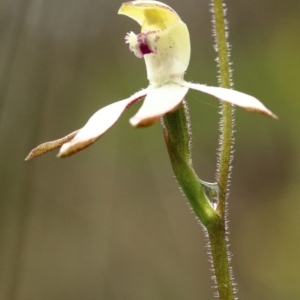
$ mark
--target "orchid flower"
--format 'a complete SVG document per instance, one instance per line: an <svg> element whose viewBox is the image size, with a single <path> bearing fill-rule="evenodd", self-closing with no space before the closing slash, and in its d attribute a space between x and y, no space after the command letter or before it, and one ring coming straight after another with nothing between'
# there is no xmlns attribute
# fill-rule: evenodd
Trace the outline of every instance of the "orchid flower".
<svg viewBox="0 0 300 300"><path fill-rule="evenodd" d="M190 60L190 40L188 28L172 8L161 2L144 0L127 2L121 6L119 13L127 16L138 22L141 27L141 33L137 34L131 32L126 35L125 40L136 57L144 58L149 82L149 86L128 98L109 105L99 110L91 117L83 128L61 139L43 144L32 150L26 159L33 158L60 147L59 157L65 157L75 153L91 145L97 140L110 128L114 125L124 111L135 103L143 99L145 99L140 109L130 120L131 125L135 127L142 127L152 125L164 115L177 109L182 102L189 89L197 90L250 111L256 112L276 118L277 117L257 99L249 95L236 91L219 87L211 87L203 84L187 82L183 79Z"/></svg>

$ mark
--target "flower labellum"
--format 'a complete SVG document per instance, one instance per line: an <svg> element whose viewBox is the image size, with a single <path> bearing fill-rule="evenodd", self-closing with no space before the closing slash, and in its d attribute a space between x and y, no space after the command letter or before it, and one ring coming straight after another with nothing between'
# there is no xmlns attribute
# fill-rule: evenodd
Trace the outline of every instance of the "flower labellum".
<svg viewBox="0 0 300 300"><path fill-rule="evenodd" d="M137 34L129 31L124 40L137 58L144 58L149 86L128 98L109 105L96 112L80 130L56 141L45 143L32 150L25 160L32 159L56 148L61 147L58 157L65 157L73 154L91 145L113 126L126 108L143 99L144 102L138 112L129 120L133 127L142 127L152 125L164 115L177 109L182 102L189 89L197 90L250 111L257 112L274 118L278 118L258 100L249 95L229 89L218 87L212 87L197 83L185 82L184 77L190 58L190 40L188 28L173 9L164 3L157 1L133 1L124 3L118 12L135 20L141 27L141 32Z"/></svg>

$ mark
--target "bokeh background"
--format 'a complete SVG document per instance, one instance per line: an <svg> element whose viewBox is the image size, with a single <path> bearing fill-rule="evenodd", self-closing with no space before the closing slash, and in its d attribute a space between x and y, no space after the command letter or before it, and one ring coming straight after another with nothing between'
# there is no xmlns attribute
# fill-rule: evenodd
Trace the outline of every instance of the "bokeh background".
<svg viewBox="0 0 300 300"><path fill-rule="evenodd" d="M213 299L210 265L206 253L206 241L202 230L182 195L174 178L159 124L145 129L132 129L127 121L138 108L134 107L125 113L115 127L92 147L68 159L56 159L53 152L33 161L23 162L26 155L37 144L63 136L81 127L96 110L114 101L124 99L147 84L144 62L135 57L124 43L124 35L129 31L139 32L139 26L129 18L116 15L122 2L118 0L0 0L0 7L0 245L0 300L65 300L190 299ZM281 118L277 121L236 109L236 126L235 153L229 208L230 226L230 250L234 253L232 264L241 299L298 299L300 295L300 158L299 119L300 99L300 0L227 1L235 88L258 97ZM217 71L211 31L211 14L208 0L169 0L168 4L176 10L189 27L192 45L192 56L186 79L217 86ZM190 92L187 97L190 106L193 134L193 152L195 169L203 180L214 181L218 140L218 101L196 92Z"/></svg>

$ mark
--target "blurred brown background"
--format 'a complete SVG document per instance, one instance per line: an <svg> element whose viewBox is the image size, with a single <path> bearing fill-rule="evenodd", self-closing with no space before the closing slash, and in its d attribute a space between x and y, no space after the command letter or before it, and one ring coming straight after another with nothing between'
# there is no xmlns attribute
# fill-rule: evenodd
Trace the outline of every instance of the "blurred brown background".
<svg viewBox="0 0 300 300"><path fill-rule="evenodd" d="M128 120L138 108L133 108L126 112L114 128L92 147L68 159L55 159L55 152L25 163L24 159L30 150L39 143L60 137L82 126L96 110L114 101L124 99L147 84L144 62L135 58L124 43L124 35L129 31L139 32L139 27L133 20L116 14L122 1L86 0L1 0L0 5L0 222L0 300L7 300L103 300L118 300L213 299L211 274L205 248L206 242L201 228L197 223L178 187L173 175L159 124L149 128L137 130L130 127ZM298 299L300 295L300 193L299 120L300 98L300 0L272 1L244 1L227 0L235 88L258 97L279 116L280 120L276 121L237 109L236 114L236 135L233 180L230 197L230 249L234 255L232 264L238 285L240 299ZM176 10L189 27L192 41L192 57L186 79L213 85L217 84L215 58L208 1L187 1L171 0L167 3ZM192 120L195 168L203 180L214 181L218 135L218 101L196 92L189 92L188 97Z"/></svg>

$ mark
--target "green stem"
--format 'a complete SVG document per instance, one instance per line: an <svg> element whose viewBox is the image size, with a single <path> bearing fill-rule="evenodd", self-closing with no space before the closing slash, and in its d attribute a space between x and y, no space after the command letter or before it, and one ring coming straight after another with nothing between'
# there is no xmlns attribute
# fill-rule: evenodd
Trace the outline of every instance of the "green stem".
<svg viewBox="0 0 300 300"><path fill-rule="evenodd" d="M228 250L227 251L226 233L225 226L223 220L221 217L211 222L210 226L206 227L208 233L210 244L210 248L213 266L213 270L215 275L214 280L216 282L218 291L217 295L220 300L231 300L235 299L233 286L231 269L229 265Z"/></svg>
<svg viewBox="0 0 300 300"><path fill-rule="evenodd" d="M218 205L217 209L224 220L226 216L226 202L230 171L231 156L232 152L231 149L233 137L233 112L231 104L222 101L222 117L220 123L221 134L220 139L221 140L220 147L218 176L219 192L220 190ZM231 88L231 75L229 59L229 49L226 36L226 29L223 0L213 0L213 4L214 32L216 44L218 51L218 56L220 79L220 86L227 88Z"/></svg>
<svg viewBox="0 0 300 300"><path fill-rule="evenodd" d="M191 151L191 136L189 128L190 124L189 123L188 111L186 101L177 110L164 116L162 121L163 125L163 131L165 140L175 176L178 182L194 211L204 226L206 226L210 223L211 219L214 219L217 215L205 193L201 183L192 166Z"/></svg>
<svg viewBox="0 0 300 300"><path fill-rule="evenodd" d="M191 139L189 119L186 103L184 102L177 111L168 114L163 117L163 126L164 136L168 150L173 169L178 182L198 218L205 227L208 234L210 245L210 252L218 293L218 298L222 300L234 300L233 278L229 262L227 245L226 208L227 193L230 171L232 139L233 139L233 113L231 105L224 103L222 106L222 118L220 123L221 129L221 142L219 159L218 182L217 189L214 184L208 184L198 178L192 166L191 151ZM214 18L214 29L219 58L220 76L220 83L222 87L227 88L231 87L228 46L226 36L226 30L223 6L222 0L212 0L213 4ZM216 210L209 198L217 193L218 198Z"/></svg>
<svg viewBox="0 0 300 300"><path fill-rule="evenodd" d="M213 207L206 194L209 189L209 184L203 188L203 181L200 180L193 169L191 155L191 138L188 112L186 103L184 102L177 111L168 114L163 117L163 132L174 173L179 184L198 218L207 230L210 243L210 253L212 260L214 273L218 289L219 299L226 300L230 300L234 299L233 292L226 241L226 235L224 219L221 216Z"/></svg>
<svg viewBox="0 0 300 300"><path fill-rule="evenodd" d="M210 243L211 241L212 254L214 257L214 252L219 252L221 247L228 254L226 242L227 229L226 218L226 205L232 155L233 127L233 109L231 105L223 102L221 111L222 113L222 117L220 121L220 128L221 132L220 141L219 166L217 173L217 178L219 189L219 194L217 210L221 217L221 225L213 227L209 231ZM224 9L224 4L222 0L212 0L213 14L214 33L218 57L220 80L220 86L226 88L230 88L232 83L231 80L231 74L229 58L229 47L226 34L226 25ZM234 299L233 278L231 269L229 265L229 259L227 254L223 261L217 261L217 257L213 258L219 294L219 299ZM223 271L218 271L219 264L224 264ZM225 288L221 285L221 281L227 281L228 283Z"/></svg>

